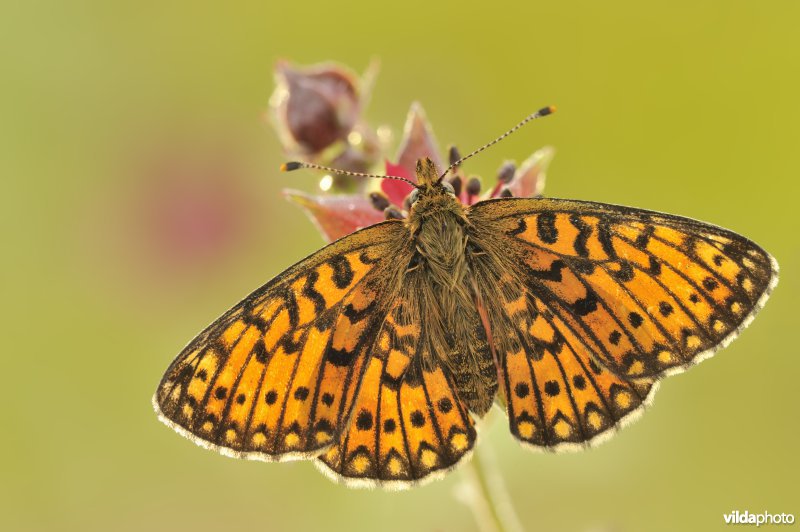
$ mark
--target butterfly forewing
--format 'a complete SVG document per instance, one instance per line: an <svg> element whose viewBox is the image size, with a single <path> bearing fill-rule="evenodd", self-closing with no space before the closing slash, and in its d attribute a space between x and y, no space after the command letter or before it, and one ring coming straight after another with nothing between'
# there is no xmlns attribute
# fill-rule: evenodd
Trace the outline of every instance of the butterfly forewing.
<svg viewBox="0 0 800 532"><path fill-rule="evenodd" d="M196 443L230 455L268 460L312 455L332 444L347 424L368 358L392 295L385 281L396 275L400 237L405 233L401 223L385 222L339 240L284 272L242 301L204 331L181 352L165 374L153 400L163 420Z"/></svg>
<svg viewBox="0 0 800 532"><path fill-rule="evenodd" d="M584 202L547 199L505 199L478 203L469 210L473 239L482 252L472 257L474 274L485 291L503 380L502 390L513 435L522 441L541 448L560 449L592 443L634 417L652 399L659 376L689 367L732 339L762 305L778 277L774 260L754 243L727 230L685 218L634 209Z"/></svg>
<svg viewBox="0 0 800 532"><path fill-rule="evenodd" d="M777 277L777 264L765 251L747 239L729 231L689 219L635 209L585 202L549 199L510 199L480 203L473 207L469 216L477 231L500 237L517 267L515 272L539 303L557 318L559 332L569 330L591 351L598 361L617 375L632 379L652 378L690 366L729 342L762 306Z"/></svg>

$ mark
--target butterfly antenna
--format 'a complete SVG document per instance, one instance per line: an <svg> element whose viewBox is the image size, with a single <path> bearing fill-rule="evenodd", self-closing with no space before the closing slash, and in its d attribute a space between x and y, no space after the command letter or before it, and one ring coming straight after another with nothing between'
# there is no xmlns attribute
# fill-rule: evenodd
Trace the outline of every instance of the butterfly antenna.
<svg viewBox="0 0 800 532"><path fill-rule="evenodd" d="M285 163L280 166L280 170L286 172L297 170L301 168L320 170L329 172L339 174L357 177L363 177L385 179L391 179L403 181L409 184L415 188L420 188L417 184L410 180L399 176L371 174L342 170L311 163L293 161Z"/></svg>
<svg viewBox="0 0 800 532"><path fill-rule="evenodd" d="M456 161L449 166L444 173L443 172L439 178L440 182L447 174L466 160L476 155L497 143L513 133L532 120L546 116L555 112L556 108L555 106L549 106L543 108L528 116L512 128L495 139Z"/></svg>

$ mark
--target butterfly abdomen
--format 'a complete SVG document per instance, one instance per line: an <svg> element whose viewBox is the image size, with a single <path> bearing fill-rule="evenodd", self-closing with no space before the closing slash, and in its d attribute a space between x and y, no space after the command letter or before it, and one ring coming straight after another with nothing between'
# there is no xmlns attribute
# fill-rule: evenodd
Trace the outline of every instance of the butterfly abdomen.
<svg viewBox="0 0 800 532"><path fill-rule="evenodd" d="M491 408L498 388L497 375L497 370L488 344L487 337L477 313L473 309L466 309L456 322L457 336L454 342L453 348L447 359L447 365L451 370L458 394L472 412L482 416Z"/></svg>

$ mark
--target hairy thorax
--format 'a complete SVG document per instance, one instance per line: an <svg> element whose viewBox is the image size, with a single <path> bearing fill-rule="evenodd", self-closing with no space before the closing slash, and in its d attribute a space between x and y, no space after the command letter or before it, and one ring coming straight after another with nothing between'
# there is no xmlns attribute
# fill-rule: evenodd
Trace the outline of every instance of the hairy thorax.
<svg viewBox="0 0 800 532"><path fill-rule="evenodd" d="M415 243L418 253L424 260L432 280L450 289L463 285L462 281L467 273L465 256L466 242L466 233L464 227L465 221L459 205L452 206L445 204L440 208L435 204L431 210L416 209L414 214L422 212L410 220L412 231L415 236ZM441 198L442 204L450 198ZM416 232L413 225L417 225Z"/></svg>
<svg viewBox="0 0 800 532"><path fill-rule="evenodd" d="M423 366L442 364L448 368L460 396L474 413L483 414L491 407L497 387L496 371L487 341L487 335L476 308L476 289L469 263L468 221L461 204L453 197L443 194L420 198L412 211L408 224L416 249L415 259L411 265L409 282L415 282L418 298L415 305L418 310L428 343L421 349Z"/></svg>

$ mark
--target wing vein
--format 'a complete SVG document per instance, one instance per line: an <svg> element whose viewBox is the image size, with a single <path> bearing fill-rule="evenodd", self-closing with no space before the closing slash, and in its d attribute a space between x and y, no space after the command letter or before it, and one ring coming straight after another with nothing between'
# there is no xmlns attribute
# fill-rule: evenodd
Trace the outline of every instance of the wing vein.
<svg viewBox="0 0 800 532"><path fill-rule="evenodd" d="M679 348L679 344L676 338L671 335L656 316L642 303L637 295L633 292L622 282L618 282L617 285L621 287L625 292L638 307L642 311L650 318L650 320L663 335L671 343L673 348ZM610 277L613 273L604 265L599 265Z"/></svg>
<svg viewBox="0 0 800 532"><path fill-rule="evenodd" d="M589 439L584 426L581 413L578 408L572 392L572 387L561 362L558 355L554 352L550 352L551 355L555 360L563 379L568 397L576 417L576 422L581 435L581 440L585 441Z"/></svg>
<svg viewBox="0 0 800 532"><path fill-rule="evenodd" d="M529 344L524 336L519 330L517 326L514 327L525 353L525 358L529 371L532 386L540 421L542 425L541 428L545 445L549 445L551 439L546 417L544 411L543 403L539 387L535 377L535 373L531 361L534 355ZM509 397L512 392L509 389Z"/></svg>
<svg viewBox="0 0 800 532"><path fill-rule="evenodd" d="M435 414L433 402L431 401L424 375L424 369L421 381L424 395L426 399L426 404L428 408L428 412L431 419L431 422L442 449L445 450L449 458L450 453L446 446L444 438L442 436L441 428Z"/></svg>
<svg viewBox="0 0 800 532"><path fill-rule="evenodd" d="M727 280L719 274L707 267L705 263L701 260L693 257L679 247L653 234L653 239L657 240L663 244L689 257L693 262L715 278L722 284L732 293L740 296L744 296L744 300L750 301L750 296L737 287L731 286ZM730 319L732 323L737 323L737 319L731 315L725 307L718 304L713 298L707 297L712 307L717 311L721 309L726 316Z"/></svg>
<svg viewBox="0 0 800 532"><path fill-rule="evenodd" d="M578 355L578 353L571 341L562 334L561 337L572 353L575 360L579 364L591 383L601 401L611 417L614 418L614 414L606 400L592 373L586 366ZM545 319L555 330L559 330L559 328L554 322L551 317L545 317ZM584 345L586 351L592 356L594 355L588 347Z"/></svg>

